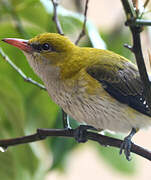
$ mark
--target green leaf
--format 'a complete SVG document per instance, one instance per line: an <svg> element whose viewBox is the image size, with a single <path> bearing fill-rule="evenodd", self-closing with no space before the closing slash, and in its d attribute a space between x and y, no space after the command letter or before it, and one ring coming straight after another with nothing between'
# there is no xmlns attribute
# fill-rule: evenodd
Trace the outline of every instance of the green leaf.
<svg viewBox="0 0 151 180"><path fill-rule="evenodd" d="M16 88L15 83L13 83L5 76L0 75L0 125L1 129L0 134L1 139L17 137L18 136L24 136L25 122L26 115L23 98L18 89ZM38 159L34 153L29 145L21 145L23 146L18 146L10 148L7 149L9 150L5 153L0 152L0 176L2 179L11 180L18 180L22 177L23 180L29 179L33 179L33 178L37 172L40 166L39 160Z"/></svg>
<svg viewBox="0 0 151 180"><path fill-rule="evenodd" d="M49 141L49 146L50 146L53 157L53 162L51 167L51 171L53 169L64 170L65 168L67 158L69 155L69 154L78 144L72 137L71 139L69 138L54 137L50 140ZM54 128L62 128L62 112L60 111L57 118L55 125L54 123ZM71 119L70 118L70 123L72 127L78 126L75 120Z"/></svg>
<svg viewBox="0 0 151 180"><path fill-rule="evenodd" d="M15 166L15 162L14 160L11 152L6 152L4 153L0 152L0 163L1 161L0 166L0 175L1 179L10 180L16 180L16 174L15 176L16 172L15 174L16 169Z"/></svg>
<svg viewBox="0 0 151 180"><path fill-rule="evenodd" d="M108 49L117 53L118 54L120 54L129 59L133 57L132 55L133 55L131 51L123 46L125 45L123 44L130 44L131 39L129 38L131 37L129 32L125 32L124 29L121 29L124 27L118 26L111 32L109 33L104 32L104 33L102 32L101 34L107 45Z"/></svg>
<svg viewBox="0 0 151 180"><path fill-rule="evenodd" d="M0 85L1 83L0 90L0 106L3 110L3 113L1 112L3 114L3 118L5 113L5 118L3 119L1 119L1 128L4 127L6 131L10 131L14 134L12 135L22 135L24 134L23 131L25 115L22 99L22 98L19 92L12 82L8 80L5 76L0 76Z"/></svg>
<svg viewBox="0 0 151 180"><path fill-rule="evenodd" d="M27 97L26 101L27 105L28 119L27 129L29 130L29 129L33 131L34 129L35 131L35 127L48 128L52 128L57 116L59 107L53 102L47 92L39 89L38 88L34 88L33 93L32 93ZM30 104L29 102L30 100Z"/></svg>
<svg viewBox="0 0 151 180"><path fill-rule="evenodd" d="M40 27L42 27L46 32L47 26L48 28L48 23L50 23L51 19L50 20L50 15L46 12L44 7L43 7L39 1L34 2L30 7L30 5L23 7L25 8L18 9L18 11L17 12L19 17L23 18L22 20L24 21L25 20L32 25L32 24L37 25ZM39 17L39 13L40 11L40 15ZM25 1L24 2L25 4Z"/></svg>

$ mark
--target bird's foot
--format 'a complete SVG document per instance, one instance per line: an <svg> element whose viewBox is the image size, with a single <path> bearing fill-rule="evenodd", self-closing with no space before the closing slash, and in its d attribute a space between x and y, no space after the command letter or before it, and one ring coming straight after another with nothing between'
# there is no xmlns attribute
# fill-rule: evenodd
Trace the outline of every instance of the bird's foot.
<svg viewBox="0 0 151 180"><path fill-rule="evenodd" d="M63 108L62 111L62 117L64 129L66 129L67 130L72 129L70 125L69 116L69 115L65 113L67 112L64 112Z"/></svg>
<svg viewBox="0 0 151 180"><path fill-rule="evenodd" d="M92 126L86 125L80 125L76 130L74 136L76 141L80 143L83 143L87 141L88 140L87 137L87 130L93 130L97 131L97 129Z"/></svg>
<svg viewBox="0 0 151 180"><path fill-rule="evenodd" d="M126 157L126 158L129 162L131 159L130 155L132 142L131 141L131 140L133 136L137 131L135 128L132 128L132 130L129 135L125 137L121 145L120 150L120 156L124 150L124 153Z"/></svg>
<svg viewBox="0 0 151 180"><path fill-rule="evenodd" d="M65 125L64 128L66 130L71 130L72 128L69 123L66 127Z"/></svg>
<svg viewBox="0 0 151 180"><path fill-rule="evenodd" d="M122 144L121 143L120 152L120 156L124 150L124 154L125 154L127 160L130 161L131 159L130 155L131 145L132 141L131 143L131 138L130 140L128 137L124 138L124 140Z"/></svg>

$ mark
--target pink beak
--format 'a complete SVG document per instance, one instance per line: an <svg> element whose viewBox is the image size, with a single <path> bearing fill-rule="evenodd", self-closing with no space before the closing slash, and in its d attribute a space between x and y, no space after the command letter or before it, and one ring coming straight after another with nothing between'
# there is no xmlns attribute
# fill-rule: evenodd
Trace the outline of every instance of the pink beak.
<svg viewBox="0 0 151 180"><path fill-rule="evenodd" d="M6 38L1 40L16 47L26 52L31 52L32 51L32 47L28 44L28 40L13 38Z"/></svg>

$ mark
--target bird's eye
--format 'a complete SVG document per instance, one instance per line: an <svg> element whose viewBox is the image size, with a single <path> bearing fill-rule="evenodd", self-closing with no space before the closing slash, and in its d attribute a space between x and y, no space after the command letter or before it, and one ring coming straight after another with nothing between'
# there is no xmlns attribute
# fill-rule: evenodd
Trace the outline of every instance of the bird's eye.
<svg viewBox="0 0 151 180"><path fill-rule="evenodd" d="M45 50L49 50L50 49L50 45L48 43L44 43L42 46L42 49Z"/></svg>

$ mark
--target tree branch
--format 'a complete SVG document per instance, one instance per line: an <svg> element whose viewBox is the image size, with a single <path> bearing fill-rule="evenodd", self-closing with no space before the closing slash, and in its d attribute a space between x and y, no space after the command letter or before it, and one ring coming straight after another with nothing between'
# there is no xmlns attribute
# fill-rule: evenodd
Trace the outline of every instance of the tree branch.
<svg viewBox="0 0 151 180"><path fill-rule="evenodd" d="M60 22L58 17L57 8L59 3L58 0L51 0L53 5L54 11L54 13L53 18L52 18L56 25L57 32L62 35L64 35Z"/></svg>
<svg viewBox="0 0 151 180"><path fill-rule="evenodd" d="M87 19L87 15L88 7L89 0L86 0L84 14L84 20L82 30L79 35L75 43L77 45L82 37L85 35L85 28Z"/></svg>
<svg viewBox="0 0 151 180"><path fill-rule="evenodd" d="M23 71L14 64L9 57L5 54L1 48L0 49L0 54L4 60L8 62L11 67L24 79L24 81L28 82L44 90L46 90L45 86L41 84L36 81L35 81L32 79L26 76Z"/></svg>
<svg viewBox="0 0 151 180"><path fill-rule="evenodd" d="M151 26L151 20L137 19L133 20L135 19L128 19L126 23L127 26L136 26L134 27L139 26Z"/></svg>
<svg viewBox="0 0 151 180"><path fill-rule="evenodd" d="M145 96L150 112L151 112L151 88L150 83L147 72L143 56L141 45L140 34L142 30L142 26L141 25L137 25L135 24L137 17L136 13L133 13L132 8L128 0L121 0L122 3L124 8L127 19L126 26L127 24L130 28L132 34L133 40L133 47L131 49L135 56L136 60L140 75L144 88L144 92ZM129 21L134 22L132 25L128 23Z"/></svg>
<svg viewBox="0 0 151 180"><path fill-rule="evenodd" d="M63 137L74 138L77 130L77 128L75 129L37 129L37 132L34 134L26 136L24 136L16 138L8 139L4 140L0 140L0 147L5 149L10 146L13 146L28 143L34 142L46 139L47 137L51 137L56 136ZM124 141L110 137L106 136L96 133L88 131L86 133L86 138L89 140L95 141L104 146L110 146L120 148L121 144ZM145 158L149 160L151 160L151 152L143 148L132 143L131 152L132 152Z"/></svg>
<svg viewBox="0 0 151 180"><path fill-rule="evenodd" d="M150 0L146 0L144 4L144 8L147 7L148 4Z"/></svg>

